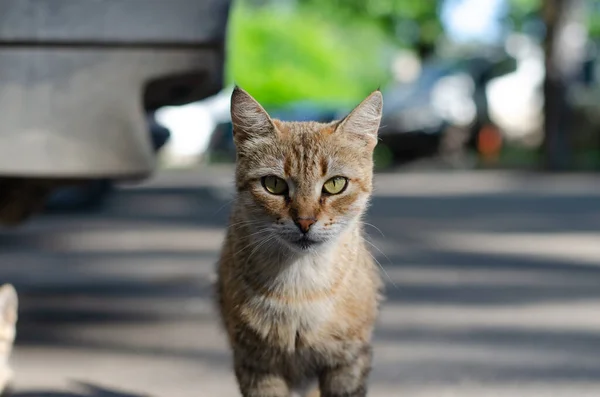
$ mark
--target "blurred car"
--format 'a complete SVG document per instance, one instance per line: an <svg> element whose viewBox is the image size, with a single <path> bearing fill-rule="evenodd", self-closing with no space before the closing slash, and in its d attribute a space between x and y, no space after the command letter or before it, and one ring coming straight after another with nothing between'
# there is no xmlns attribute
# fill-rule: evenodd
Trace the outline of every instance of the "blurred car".
<svg viewBox="0 0 600 397"><path fill-rule="evenodd" d="M83 1L75 0L2 0L0 7L0 111L3 117L0 127L0 224L9 225L19 224L42 207L57 189L78 184L107 189L107 180L143 179L152 172L156 159L143 112L153 112L165 106L187 104L213 95L222 89L226 34L230 0L147 0L143 2L128 0Z"/></svg>
<svg viewBox="0 0 600 397"><path fill-rule="evenodd" d="M233 126L230 120L216 125L211 136L207 149L205 153L207 161L211 163L230 163L234 162L236 158L234 141L233 140Z"/></svg>
<svg viewBox="0 0 600 397"><path fill-rule="evenodd" d="M514 59L504 54L493 56L478 56L459 59L435 59L424 64L420 74L413 82L395 85L384 91L384 110L379 134L382 145L390 150L396 162L402 163L437 154L447 134L452 130L464 134L464 145L473 146L481 126L488 123L489 117L485 92L486 85L492 78L511 72L515 67Z"/></svg>

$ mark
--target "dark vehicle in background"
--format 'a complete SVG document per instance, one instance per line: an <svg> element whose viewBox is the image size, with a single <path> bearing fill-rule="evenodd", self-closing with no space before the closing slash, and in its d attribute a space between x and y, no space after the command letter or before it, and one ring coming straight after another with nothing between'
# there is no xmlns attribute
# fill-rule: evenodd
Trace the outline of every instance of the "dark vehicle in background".
<svg viewBox="0 0 600 397"><path fill-rule="evenodd" d="M4 116L0 125L0 224L17 224L42 207L54 191L63 187L104 181L141 179L153 172L155 153L145 116L163 106L187 104L214 95L222 88L226 30L230 4L229 0L116 0L91 1L71 0L3 0L0 4L0 113Z"/></svg>
<svg viewBox="0 0 600 397"><path fill-rule="evenodd" d="M478 134L484 127L492 124L489 117L486 93L486 87L491 79L516 71L516 60L501 50L490 54L452 59L433 59L425 63L418 77L411 83L398 84L383 90L384 100L384 110L379 133L380 141L376 150L375 159L379 169L385 169L387 165L400 164L440 154L451 150L477 149ZM312 120L326 122L345 117L352 108L347 106L324 106L307 102L297 102L278 109L269 109L269 113L276 119L301 121ZM217 125L212 135L206 154L210 162L232 162L235 158L235 149L233 143L232 127L229 120ZM391 159L384 159L386 152L390 154Z"/></svg>
<svg viewBox="0 0 600 397"><path fill-rule="evenodd" d="M419 77L411 83L393 86L384 91L384 111L379 134L381 147L386 148L390 151L396 163L403 163L438 154L443 147L446 139L458 139L463 146L475 147L478 132L482 126L489 123L485 88L490 79L515 71L516 61L505 54L494 56L482 56L459 59L443 59L431 60L424 64Z"/></svg>
<svg viewBox="0 0 600 397"><path fill-rule="evenodd" d="M236 158L234 141L233 140L233 127L231 121L228 121L217 124L211 136L210 141L205 154L209 163L230 163L234 162Z"/></svg>

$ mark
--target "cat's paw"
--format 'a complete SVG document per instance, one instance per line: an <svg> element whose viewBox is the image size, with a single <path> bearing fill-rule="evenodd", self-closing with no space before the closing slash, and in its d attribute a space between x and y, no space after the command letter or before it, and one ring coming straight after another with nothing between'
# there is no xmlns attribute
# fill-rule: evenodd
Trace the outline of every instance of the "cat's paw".
<svg viewBox="0 0 600 397"><path fill-rule="evenodd" d="M15 288L10 284L5 284L0 287L0 345L0 355L4 354L6 350L5 347L9 347L8 352L9 354L16 334L16 325L18 317L18 298Z"/></svg>
<svg viewBox="0 0 600 397"><path fill-rule="evenodd" d="M8 390L13 377L13 373L9 366L8 362L11 354L16 334L16 327L18 315L18 299L17 294L13 286L9 284L5 284L0 287L0 396L5 396Z"/></svg>
<svg viewBox="0 0 600 397"><path fill-rule="evenodd" d="M4 365L0 370L0 397L10 396L11 392L11 387L13 379L13 372L8 365Z"/></svg>

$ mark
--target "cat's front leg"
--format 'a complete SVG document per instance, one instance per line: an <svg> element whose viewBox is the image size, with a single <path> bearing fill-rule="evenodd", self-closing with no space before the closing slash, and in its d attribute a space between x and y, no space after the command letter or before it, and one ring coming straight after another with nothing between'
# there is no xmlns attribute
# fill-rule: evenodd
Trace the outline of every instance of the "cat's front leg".
<svg viewBox="0 0 600 397"><path fill-rule="evenodd" d="M354 360L346 364L332 366L324 369L319 376L320 397L364 397L367 395L368 377L371 370L372 354L372 349L370 345L366 344L360 348Z"/></svg>
<svg viewBox="0 0 600 397"><path fill-rule="evenodd" d="M235 357L235 373L240 391L243 397L290 397L291 393L290 389L286 381L282 375L267 369L258 362L247 356Z"/></svg>

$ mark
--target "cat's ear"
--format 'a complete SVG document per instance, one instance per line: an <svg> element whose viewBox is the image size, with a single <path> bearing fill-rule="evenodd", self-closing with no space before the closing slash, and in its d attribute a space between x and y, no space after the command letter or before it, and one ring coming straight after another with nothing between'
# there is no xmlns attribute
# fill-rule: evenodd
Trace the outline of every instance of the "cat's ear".
<svg viewBox="0 0 600 397"><path fill-rule="evenodd" d="M357 107L353 109L351 113L339 122L337 129L347 133L351 133L363 138L370 147L375 147L377 140L377 134L382 116L383 98L380 91L376 90L360 103Z"/></svg>
<svg viewBox="0 0 600 397"><path fill-rule="evenodd" d="M275 129L274 125L270 117L263 107L249 94L245 91L237 86L234 87L231 99L231 116L233 128L234 139L237 144L241 143L250 138L257 137L263 137L273 133Z"/></svg>

